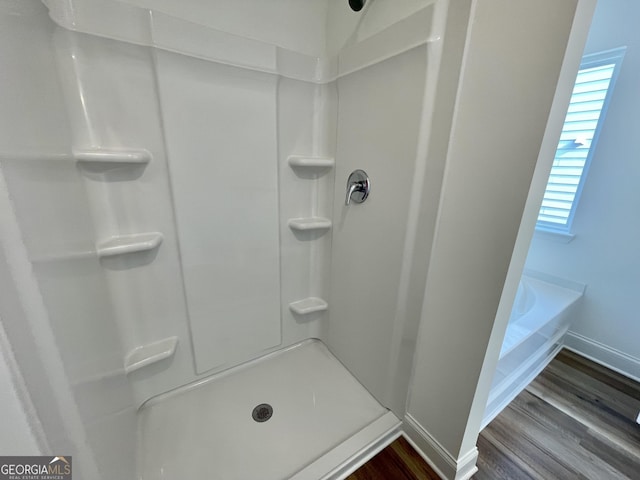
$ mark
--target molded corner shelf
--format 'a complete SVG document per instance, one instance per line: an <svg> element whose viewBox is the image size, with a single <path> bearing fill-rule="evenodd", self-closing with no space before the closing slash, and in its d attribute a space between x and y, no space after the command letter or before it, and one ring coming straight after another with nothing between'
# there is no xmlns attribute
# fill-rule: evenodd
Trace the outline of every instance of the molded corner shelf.
<svg viewBox="0 0 640 480"><path fill-rule="evenodd" d="M163 239L162 233L156 232L143 233L127 235L114 236L97 245L96 250L99 258L138 252L148 251L158 247L162 243Z"/></svg>
<svg viewBox="0 0 640 480"><path fill-rule="evenodd" d="M97 149L93 150L74 150L73 154L76 161L82 164L99 166L107 169L112 168L119 168L128 165L134 166L137 165L145 165L149 163L151 159L151 153L145 150L110 150Z"/></svg>
<svg viewBox="0 0 640 480"><path fill-rule="evenodd" d="M299 231L303 231L322 230L328 229L333 225L330 219L319 217L308 217L306 218L294 218L289 220L288 223L289 227L293 230Z"/></svg>
<svg viewBox="0 0 640 480"><path fill-rule="evenodd" d="M314 297L310 297L294 302L290 303L289 306L290 310L295 313L301 315L305 315L310 314L316 312L328 310L328 306L327 302L320 298Z"/></svg>
<svg viewBox="0 0 640 480"><path fill-rule="evenodd" d="M288 157L289 166L293 167L314 168L332 168L335 163L334 158L326 157L316 157L308 156L292 155Z"/></svg>
<svg viewBox="0 0 640 480"><path fill-rule="evenodd" d="M155 342L135 348L128 354L125 360L125 372L128 374L143 367L170 357L174 355L179 338L174 336Z"/></svg>

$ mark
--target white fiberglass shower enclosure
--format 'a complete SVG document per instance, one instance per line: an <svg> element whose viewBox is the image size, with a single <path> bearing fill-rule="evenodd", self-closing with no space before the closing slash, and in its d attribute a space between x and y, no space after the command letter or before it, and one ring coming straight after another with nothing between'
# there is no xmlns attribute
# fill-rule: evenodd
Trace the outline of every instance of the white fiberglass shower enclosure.
<svg viewBox="0 0 640 480"><path fill-rule="evenodd" d="M14 372L11 382L34 440L34 452L72 454L77 479L282 478L335 478L343 476L404 430L445 478L468 478L475 469L475 438L488 392L475 387L491 376L481 369L490 336L525 200L576 12L577 1L508 2L427 0L402 1L372 0L354 13L346 0L188 0L2 0L0 16L1 101L0 166L2 341L5 362ZM372 191L364 203L345 205L347 177L356 169L366 170ZM509 202L501 202L498 171L510 178ZM517 163L504 159L516 146L524 158ZM477 234L478 254L467 247ZM482 121L489 111L497 117L488 125ZM536 96L519 95L533 85ZM522 125L509 120L522 113Z"/></svg>

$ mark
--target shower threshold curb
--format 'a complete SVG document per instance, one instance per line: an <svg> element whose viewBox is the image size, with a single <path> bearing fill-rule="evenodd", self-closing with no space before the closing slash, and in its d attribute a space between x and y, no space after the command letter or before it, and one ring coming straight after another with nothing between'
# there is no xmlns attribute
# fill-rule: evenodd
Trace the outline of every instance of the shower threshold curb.
<svg viewBox="0 0 640 480"><path fill-rule="evenodd" d="M356 470L400 436L402 423L392 412L389 411L335 447L294 475L290 480L339 480L345 478Z"/></svg>

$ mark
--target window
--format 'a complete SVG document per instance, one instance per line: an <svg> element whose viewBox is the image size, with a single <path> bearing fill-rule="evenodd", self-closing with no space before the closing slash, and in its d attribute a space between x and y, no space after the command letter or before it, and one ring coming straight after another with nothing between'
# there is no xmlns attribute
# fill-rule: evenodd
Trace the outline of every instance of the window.
<svg viewBox="0 0 640 480"><path fill-rule="evenodd" d="M624 47L615 50L584 56L578 73L567 113L537 221L537 228L567 233L569 232L590 162L605 115L619 68L625 51Z"/></svg>

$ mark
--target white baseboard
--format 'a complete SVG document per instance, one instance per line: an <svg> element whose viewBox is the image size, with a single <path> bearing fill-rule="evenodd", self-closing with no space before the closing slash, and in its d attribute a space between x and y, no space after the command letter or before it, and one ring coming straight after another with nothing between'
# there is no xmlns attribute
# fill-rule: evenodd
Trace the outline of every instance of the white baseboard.
<svg viewBox="0 0 640 480"><path fill-rule="evenodd" d="M636 358L596 341L569 330L565 338L565 347L591 360L634 380L640 382L640 378L637 373L640 372L640 359Z"/></svg>
<svg viewBox="0 0 640 480"><path fill-rule="evenodd" d="M415 449L443 480L468 480L478 471L476 464L479 451L475 447L460 458L456 458L448 451L425 429L410 415L410 414L406 414L403 423L403 435ZM564 338L564 345L559 345L550 356L545 357L543 368L551 360L562 346L640 383L640 378L636 372L640 372L640 359L636 358L569 330ZM528 375L533 379L542 368L538 368L535 375Z"/></svg>
<svg viewBox="0 0 640 480"><path fill-rule="evenodd" d="M476 464L478 453L476 446L460 458L456 458L449 452L427 431L409 414L406 413L403 426L404 436L416 450L443 480L468 480L478 471Z"/></svg>

